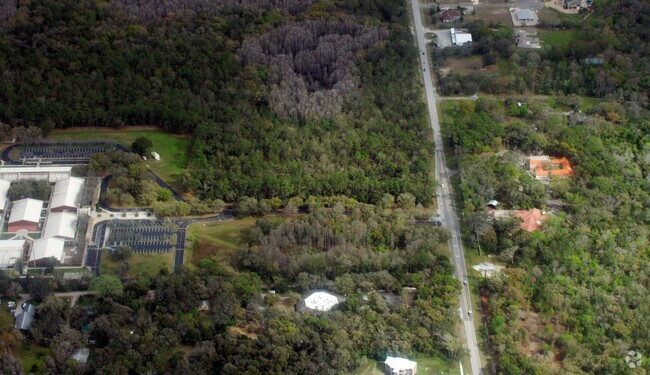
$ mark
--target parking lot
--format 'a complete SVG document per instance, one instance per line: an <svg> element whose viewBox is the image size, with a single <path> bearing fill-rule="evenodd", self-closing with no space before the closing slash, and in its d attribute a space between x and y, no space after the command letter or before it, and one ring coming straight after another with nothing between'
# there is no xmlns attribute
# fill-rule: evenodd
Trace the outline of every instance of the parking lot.
<svg viewBox="0 0 650 375"><path fill-rule="evenodd" d="M169 251L175 247L177 240L177 228L171 224L162 220L122 220L112 222L107 224L108 236L104 247L125 246L130 246L135 253L161 253Z"/></svg>
<svg viewBox="0 0 650 375"><path fill-rule="evenodd" d="M28 146L21 151L19 155L21 160L26 159L64 160L88 160L94 153L102 153L110 151L112 149L107 145L83 146L44 146Z"/></svg>

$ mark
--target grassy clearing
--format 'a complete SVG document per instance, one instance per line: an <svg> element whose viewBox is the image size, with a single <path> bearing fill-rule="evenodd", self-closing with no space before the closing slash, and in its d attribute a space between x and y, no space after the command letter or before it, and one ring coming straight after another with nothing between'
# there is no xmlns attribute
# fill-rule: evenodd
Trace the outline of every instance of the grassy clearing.
<svg viewBox="0 0 650 375"><path fill-rule="evenodd" d="M14 357L19 359L22 363L25 372L30 373L41 373L45 368L45 359L50 352L49 348L40 347L34 344L32 346L28 341L23 341L22 345L18 351L14 353Z"/></svg>
<svg viewBox="0 0 650 375"><path fill-rule="evenodd" d="M146 254L134 253L129 259L130 268L126 276L130 277L134 277L140 274L156 275L163 268L164 268L171 272L173 269L174 255L174 251L167 251L169 252L158 254ZM108 256L102 256L100 272L103 274L116 274L122 262L115 262L108 259Z"/></svg>
<svg viewBox="0 0 650 375"><path fill-rule="evenodd" d="M7 304L8 299L4 299L0 305L0 331L12 326L14 322L14 319L11 313Z"/></svg>
<svg viewBox="0 0 650 375"><path fill-rule="evenodd" d="M460 368L457 361L450 361L441 357L428 357L423 355L421 356L416 356L415 360L418 365L418 374L426 375L451 374L453 375L460 374ZM471 370L464 363L464 372L467 373Z"/></svg>
<svg viewBox="0 0 650 375"><path fill-rule="evenodd" d="M101 128L79 128L55 130L48 138L49 141L69 142L80 141L116 141L128 148L137 137L146 137L152 141L154 146L153 149L160 154L161 160L157 161L150 159L145 162L157 174L172 186L178 187L182 171L186 164L187 156L190 144L190 138L186 136L173 135L154 128L148 129L144 129L140 127L118 129L120 130Z"/></svg>
<svg viewBox="0 0 650 375"><path fill-rule="evenodd" d="M550 48L554 46L563 47L567 47L571 41L578 40L581 34L579 29L569 29L568 30L554 31L539 31L539 37L542 42L542 46L545 48Z"/></svg>
<svg viewBox="0 0 650 375"><path fill-rule="evenodd" d="M260 218L249 217L244 219L221 222L200 222L192 224L189 228L187 238L192 242L192 246L187 246L185 261L196 265L200 260L212 257L216 257L219 262L229 263L232 259L234 251L245 241L248 231L255 226L256 221ZM272 216L267 216L264 218L276 224L285 221L286 217Z"/></svg>

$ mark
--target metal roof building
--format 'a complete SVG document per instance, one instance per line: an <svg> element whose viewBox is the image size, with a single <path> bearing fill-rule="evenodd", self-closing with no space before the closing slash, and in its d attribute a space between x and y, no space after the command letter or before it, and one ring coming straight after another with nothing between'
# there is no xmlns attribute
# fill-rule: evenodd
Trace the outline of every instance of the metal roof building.
<svg viewBox="0 0 650 375"><path fill-rule="evenodd" d="M76 211L78 206L78 198L84 183L84 179L75 177L70 177L63 180L57 181L54 187L50 203L50 212Z"/></svg>
<svg viewBox="0 0 650 375"><path fill-rule="evenodd" d="M25 247L26 241L24 240L0 240L0 269L1 269L13 266L16 262L22 258Z"/></svg>
<svg viewBox="0 0 650 375"><path fill-rule="evenodd" d="M47 239L43 239L35 240L32 245L29 258L30 262L39 260L44 258L55 257L59 262L63 262L64 252L64 246L65 242L63 239L55 238L49 238Z"/></svg>
<svg viewBox="0 0 650 375"><path fill-rule="evenodd" d="M535 21L537 18L536 14L531 10L529 9L522 9L524 10L519 10L515 12L515 16L518 22L519 21Z"/></svg>
<svg viewBox="0 0 650 375"><path fill-rule="evenodd" d="M470 33L464 32L457 32L454 27L450 29L450 34L452 42L453 45L460 46L467 44L472 42L472 36Z"/></svg>
<svg viewBox="0 0 650 375"><path fill-rule="evenodd" d="M77 214L68 212L56 212L48 215L43 231L42 238L47 238L58 237L66 239L75 239L76 229Z"/></svg>
<svg viewBox="0 0 650 375"><path fill-rule="evenodd" d="M36 309L36 306L32 304L28 304L24 310L16 318L15 324L15 328L22 330L29 330L33 322Z"/></svg>
<svg viewBox="0 0 650 375"><path fill-rule="evenodd" d="M15 232L21 229L25 229L29 231L37 231L43 206L44 201L28 198L16 201L12 205L9 221L8 230L10 232Z"/></svg>

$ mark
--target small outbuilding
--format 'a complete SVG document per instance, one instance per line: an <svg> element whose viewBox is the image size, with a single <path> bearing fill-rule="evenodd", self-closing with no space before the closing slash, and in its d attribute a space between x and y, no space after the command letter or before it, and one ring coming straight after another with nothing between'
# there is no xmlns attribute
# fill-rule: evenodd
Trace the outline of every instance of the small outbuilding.
<svg viewBox="0 0 650 375"><path fill-rule="evenodd" d="M496 209L499 204L500 203L496 200L490 200L488 203L488 207L495 209Z"/></svg>
<svg viewBox="0 0 650 375"><path fill-rule="evenodd" d="M76 361L82 363L86 363L88 359L90 351L88 348L84 348L80 349L77 349L72 353L71 358Z"/></svg>
<svg viewBox="0 0 650 375"><path fill-rule="evenodd" d="M153 151L152 150L151 155L155 160L160 160L160 156L157 152Z"/></svg>

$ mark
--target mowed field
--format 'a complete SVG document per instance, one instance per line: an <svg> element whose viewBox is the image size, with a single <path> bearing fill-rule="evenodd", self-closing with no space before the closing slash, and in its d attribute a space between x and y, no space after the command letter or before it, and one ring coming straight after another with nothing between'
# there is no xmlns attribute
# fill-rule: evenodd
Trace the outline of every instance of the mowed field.
<svg viewBox="0 0 650 375"><path fill-rule="evenodd" d="M250 217L247 218L222 222L198 222L193 224L188 228L187 237L192 244L186 247L185 259L185 263L196 265L200 260L214 257L221 264L228 264L232 265L234 260L234 254L238 247L245 242L249 231L254 227L257 220L263 219ZM278 224L284 221L287 217L273 216L266 216L265 219L275 224Z"/></svg>
<svg viewBox="0 0 650 375"><path fill-rule="evenodd" d="M175 253L174 251L169 251L164 253L149 253L147 254L133 253L127 261L130 265L129 270L125 276L130 277L134 277L140 274L156 275L163 268L172 273ZM100 273L103 274L117 274L117 271L123 262L115 262L110 260L107 254L102 254Z"/></svg>
<svg viewBox="0 0 650 375"><path fill-rule="evenodd" d="M174 135L155 128L130 127L119 129L95 128L75 128L54 130L47 138L48 141L61 142L100 141L117 142L129 148L136 138L145 137L151 140L153 144L153 150L160 154L161 160L157 161L150 158L145 162L150 166L152 170L173 187L178 187L180 183L180 177L183 169L185 168L191 141L188 135Z"/></svg>

